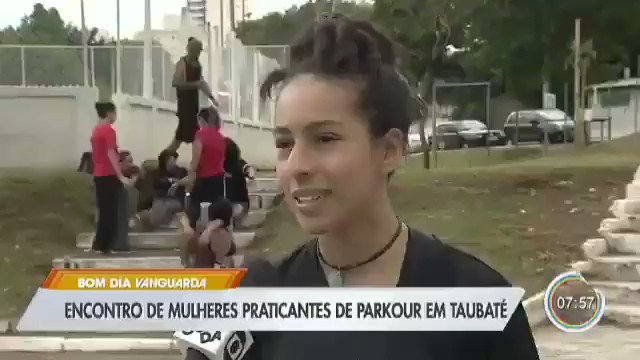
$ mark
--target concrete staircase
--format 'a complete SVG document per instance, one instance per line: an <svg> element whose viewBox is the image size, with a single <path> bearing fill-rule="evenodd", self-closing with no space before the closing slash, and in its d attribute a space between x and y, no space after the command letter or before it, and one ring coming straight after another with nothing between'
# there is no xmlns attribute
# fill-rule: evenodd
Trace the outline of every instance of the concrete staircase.
<svg viewBox="0 0 640 360"><path fill-rule="evenodd" d="M129 244L132 251L131 253L105 255L89 253L95 233L82 233L77 235L76 240L77 253L60 258L53 259L53 268L182 268L178 247L178 234L176 225L172 224L154 232L137 232L129 233ZM250 211L246 218L239 224L235 224L234 231L234 239L239 252L234 258L234 264L241 265L248 248L259 235L259 231L273 207L277 205L281 198L281 192L275 178L271 177L263 177L252 180L249 185L250 193Z"/></svg>
<svg viewBox="0 0 640 360"><path fill-rule="evenodd" d="M607 303L605 318L624 325L640 326L640 167L634 175L634 179L626 188L626 198L615 200L609 209L613 217L602 220L598 232L601 237L587 240L581 247L587 260L573 264L573 269L582 273L591 285L603 292Z"/></svg>

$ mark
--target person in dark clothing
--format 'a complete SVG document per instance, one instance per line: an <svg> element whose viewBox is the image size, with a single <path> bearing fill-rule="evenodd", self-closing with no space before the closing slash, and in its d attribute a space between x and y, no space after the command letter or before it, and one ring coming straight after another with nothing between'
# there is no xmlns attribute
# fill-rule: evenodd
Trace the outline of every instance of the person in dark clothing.
<svg viewBox="0 0 640 360"><path fill-rule="evenodd" d="M249 197L246 179L246 175L245 171L247 163L242 158L239 146L230 138L225 137L226 145L224 168L227 175L226 182L226 198L233 204L234 212L234 220L239 221L248 213L249 207Z"/></svg>
<svg viewBox="0 0 640 360"><path fill-rule="evenodd" d="M267 276L253 264L249 264L245 282L254 286L279 287L378 287L392 289L398 287L512 287L502 275L481 261L407 225L395 214L389 194L389 183L403 162L408 130L413 118L410 88L399 74L394 64L395 57L390 41L367 22L351 20L345 16L326 18L313 25L291 48L290 67L270 74L261 88L262 98L270 96L272 86L282 82L276 102L274 133L276 149L276 174L286 202L302 229L313 237L272 267L272 276ZM537 350L523 305L519 305L503 332L324 332L253 332L254 342L242 360L351 360L355 359L378 360L410 359L433 360L539 360ZM189 350L187 360L203 359L202 354Z"/></svg>
<svg viewBox="0 0 640 360"><path fill-rule="evenodd" d="M154 230L160 226L170 223L179 212L183 210L183 201L185 194L185 187L189 182L187 169L177 166L178 153L171 150L163 150L158 157L158 169L154 174L153 185L155 195L151 207L142 211L137 215L144 230Z"/></svg>
<svg viewBox="0 0 640 360"><path fill-rule="evenodd" d="M187 54L177 62L173 79L172 84L176 89L177 103L177 110L178 124L173 141L166 150L177 151L182 143L192 143L198 127L197 115L200 108L199 103L199 91L202 91L210 100L213 104L217 106L217 102L208 84L203 78L202 67L198 59L203 49L202 42L192 37L190 37L187 46Z"/></svg>

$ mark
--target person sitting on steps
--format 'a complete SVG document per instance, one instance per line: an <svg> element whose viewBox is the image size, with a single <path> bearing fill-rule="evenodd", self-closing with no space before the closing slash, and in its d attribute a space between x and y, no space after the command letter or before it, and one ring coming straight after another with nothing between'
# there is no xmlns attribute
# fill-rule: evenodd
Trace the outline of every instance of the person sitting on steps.
<svg viewBox="0 0 640 360"><path fill-rule="evenodd" d="M206 210L209 223L203 224L199 218L196 225L192 227L187 216L183 214L180 219L180 241L181 259L184 266L190 268L231 267L239 264L233 264L233 259L230 257L235 254L237 249L232 237L231 222L233 214L232 204L227 200L223 198L211 203Z"/></svg>
<svg viewBox="0 0 640 360"><path fill-rule="evenodd" d="M183 201L185 194L185 186L189 184L188 171L177 165L178 153L171 150L163 150L158 157L158 168L155 174L154 185L155 195L150 209L141 211L138 215L142 228L146 231L150 231L156 229L161 226L169 224L179 212L183 211Z"/></svg>

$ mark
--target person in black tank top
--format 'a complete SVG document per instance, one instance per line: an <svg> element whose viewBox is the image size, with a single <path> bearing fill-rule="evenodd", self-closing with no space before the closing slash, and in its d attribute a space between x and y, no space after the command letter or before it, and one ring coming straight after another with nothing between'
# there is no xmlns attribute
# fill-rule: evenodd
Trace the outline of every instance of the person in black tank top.
<svg viewBox="0 0 640 360"><path fill-rule="evenodd" d="M176 152L182 143L192 143L196 132L198 128L197 115L200 109L199 104L199 91L202 91L212 102L216 106L218 105L208 84L203 78L202 67L198 59L203 49L202 42L192 37L190 37L187 46L187 55L182 57L177 63L172 84L176 89L178 126L176 130L174 139L167 149L167 150Z"/></svg>

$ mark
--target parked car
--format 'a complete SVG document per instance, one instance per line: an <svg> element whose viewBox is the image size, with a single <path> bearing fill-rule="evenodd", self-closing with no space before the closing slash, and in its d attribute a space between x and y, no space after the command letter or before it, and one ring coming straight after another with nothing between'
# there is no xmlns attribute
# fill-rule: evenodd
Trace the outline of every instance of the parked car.
<svg viewBox="0 0 640 360"><path fill-rule="evenodd" d="M544 143L545 129L550 143L556 143L563 142L566 136L567 142L572 142L574 139L574 134L575 122L564 112L558 109L538 109L534 110L524 110L510 113L505 122L504 131L508 141L513 143L534 141Z"/></svg>
<svg viewBox="0 0 640 360"><path fill-rule="evenodd" d="M452 121L441 123L436 127L436 142L439 149L455 149L467 147L484 146L488 135L488 129L482 122L475 120L463 120L461 121Z"/></svg>
<svg viewBox="0 0 640 360"><path fill-rule="evenodd" d="M461 139L462 144L461 147L471 147L486 146L489 133L488 127L485 124L478 120L460 120L458 121L454 121L458 130L458 134Z"/></svg>

